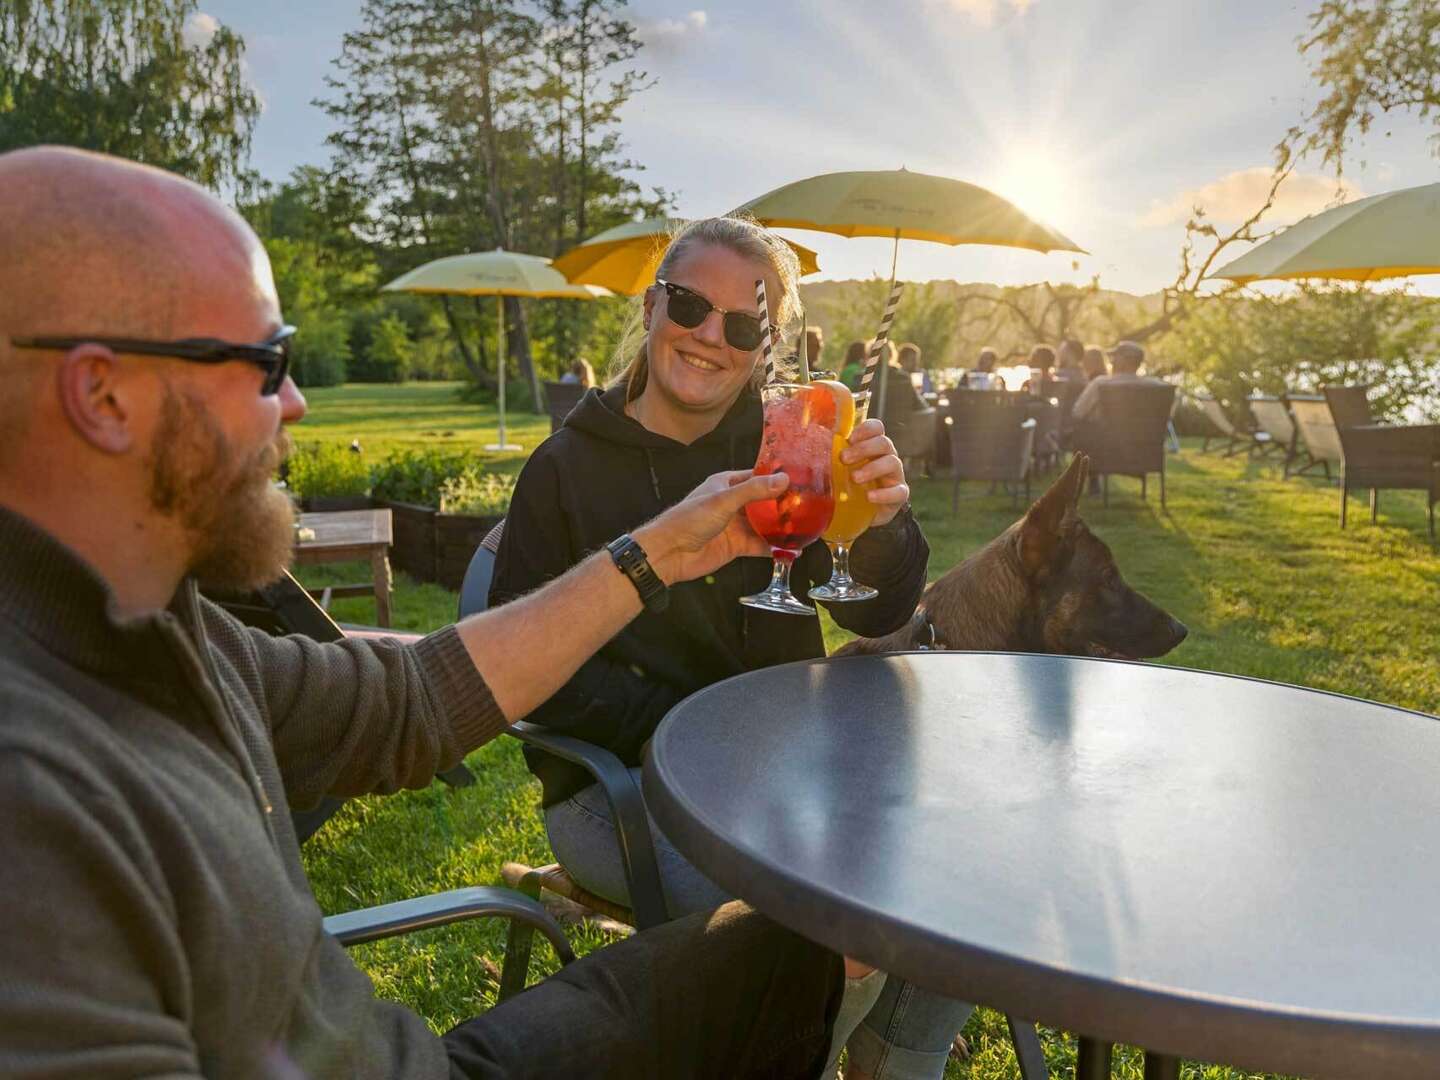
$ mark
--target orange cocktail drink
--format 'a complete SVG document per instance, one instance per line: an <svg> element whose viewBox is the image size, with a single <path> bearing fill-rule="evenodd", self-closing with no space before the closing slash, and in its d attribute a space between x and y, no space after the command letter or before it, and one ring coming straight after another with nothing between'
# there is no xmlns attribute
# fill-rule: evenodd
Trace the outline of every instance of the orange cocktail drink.
<svg viewBox="0 0 1440 1080"><path fill-rule="evenodd" d="M851 469L840 458L857 421L857 411L853 396L844 384L827 380L814 384L826 388L837 401L837 417L831 451L831 474L834 509L829 525L821 535L830 548L833 568L830 580L811 589L809 598L830 602L842 602L869 599L877 594L874 589L854 581L849 572L849 545L871 526L878 508L867 498L873 483L858 483L852 478Z"/></svg>

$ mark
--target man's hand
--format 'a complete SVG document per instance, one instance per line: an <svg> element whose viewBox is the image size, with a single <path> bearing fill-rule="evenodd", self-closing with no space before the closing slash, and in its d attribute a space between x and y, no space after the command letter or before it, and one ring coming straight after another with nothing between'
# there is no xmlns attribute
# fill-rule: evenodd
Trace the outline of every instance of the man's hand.
<svg viewBox="0 0 1440 1080"><path fill-rule="evenodd" d="M849 439L849 445L841 454L841 460L850 467L852 479L859 483L874 481L876 486L868 493L869 501L878 508L872 525L883 526L892 520L909 499L910 491L905 481L903 464L897 455L892 441L886 436L883 423L878 418L871 418L856 426Z"/></svg>
<svg viewBox="0 0 1440 1080"><path fill-rule="evenodd" d="M747 502L776 497L788 487L789 479L782 473L754 477L753 470L739 470L712 475L683 500L632 534L646 552L653 569L667 585L704 576L742 556L769 556L770 546L752 531L742 511Z"/></svg>

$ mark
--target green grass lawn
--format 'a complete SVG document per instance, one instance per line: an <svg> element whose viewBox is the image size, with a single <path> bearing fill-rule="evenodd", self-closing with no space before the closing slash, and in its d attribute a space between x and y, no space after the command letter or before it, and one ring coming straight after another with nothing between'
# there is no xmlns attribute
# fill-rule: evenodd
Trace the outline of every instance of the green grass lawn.
<svg viewBox="0 0 1440 1080"><path fill-rule="evenodd" d="M1320 479L1281 480L1278 466L1201 455L1191 445L1169 460L1169 513L1161 513L1153 479L1148 501L1141 501L1137 481L1112 480L1110 509L1087 499L1084 519L1112 547L1128 580L1189 625L1190 637L1164 663L1256 676L1346 693L1430 712L1440 712L1440 621L1434 618L1440 587L1440 558L1426 540L1423 502L1417 493L1384 493L1378 526L1360 506L1343 534L1337 527L1339 491ZM503 861L551 862L538 812L539 787L525 770L515 743L503 738L470 756L481 783L462 791L442 787L353 802L306 847L305 862L321 906L331 912L461 885L495 883ZM469 924L364 947L354 954L383 995L415 1007L438 1031L491 1005L504 938L501 926ZM461 405L446 386L422 385L393 388L350 387L311 393L311 415L295 433L384 445L439 440L489 441L494 412ZM958 515L950 514L948 481L915 481L914 506L932 544L931 577L938 576L1016 519L1008 498L984 495L984 485L967 484ZM946 1077L988 1080L1018 1076L1001 1016L981 1009L966 1031L975 1055L965 1065L951 1063ZM396 595L397 625L423 631L453 619L455 594L400 579ZM1073 1065L1073 1043L1058 1033L1044 1032L1052 1070ZM372 622L374 604L362 599L337 601L334 613L343 620ZM363 579L367 568L306 568L306 581ZM527 452L548 429L548 421L527 419L516 429ZM1186 1064L1186 1078L1249 1077L1236 1069ZM1115 1075L1141 1080L1139 1055L1121 1052ZM576 942L578 952L604 944L605 936L592 932ZM541 946L532 973L537 977L554 962ZM831 625L826 636L833 648L845 635Z"/></svg>

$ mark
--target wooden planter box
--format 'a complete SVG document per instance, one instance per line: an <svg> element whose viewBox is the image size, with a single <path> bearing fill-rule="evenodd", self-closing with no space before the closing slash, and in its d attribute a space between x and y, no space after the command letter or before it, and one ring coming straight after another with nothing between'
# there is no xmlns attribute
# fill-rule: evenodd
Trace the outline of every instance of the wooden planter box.
<svg viewBox="0 0 1440 1080"><path fill-rule="evenodd" d="M380 505L389 508L392 514L392 532L391 563L393 568L404 572L421 582L436 582L436 547L435 524L437 512L434 508L407 503L382 500Z"/></svg>
<svg viewBox="0 0 1440 1080"><path fill-rule="evenodd" d="M474 553L487 533L503 519L503 515L477 515L436 513L434 517L435 581L448 589L459 590Z"/></svg>

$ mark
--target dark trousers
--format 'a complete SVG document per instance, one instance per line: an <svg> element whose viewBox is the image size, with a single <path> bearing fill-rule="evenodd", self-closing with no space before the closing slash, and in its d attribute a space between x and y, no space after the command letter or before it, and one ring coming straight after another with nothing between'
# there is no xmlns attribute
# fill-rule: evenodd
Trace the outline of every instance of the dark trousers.
<svg viewBox="0 0 1440 1080"><path fill-rule="evenodd" d="M667 923L585 957L481 1016L458 1026L444 1036L454 1080L582 1077L672 1080L707 1077L814 1080L825 1066L844 983L842 958L776 925L741 902Z"/></svg>

